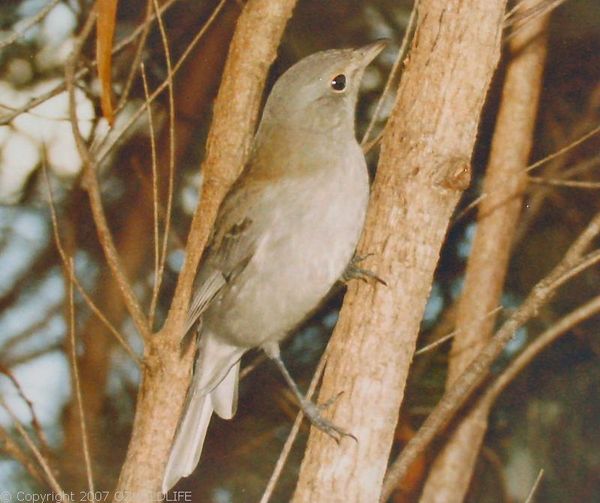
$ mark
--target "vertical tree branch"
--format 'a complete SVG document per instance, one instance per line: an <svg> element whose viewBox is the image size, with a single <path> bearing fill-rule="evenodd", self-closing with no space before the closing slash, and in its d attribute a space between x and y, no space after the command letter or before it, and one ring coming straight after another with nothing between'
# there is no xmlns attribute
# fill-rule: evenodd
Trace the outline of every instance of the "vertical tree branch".
<svg viewBox="0 0 600 503"><path fill-rule="evenodd" d="M209 134L206 157L202 166L204 180L200 203L194 215L186 249L186 259L178 280L176 291L165 326L146 346L145 365L139 394L132 436L117 488L127 498L121 501L138 502L141 495L160 491L162 476L190 375L191 353L181 360L179 346L181 330L186 313L196 268L223 197L239 173L254 131L262 92L270 64L274 60L281 36L297 0L250 0L246 4L237 24L214 109L213 120Z"/></svg>
<svg viewBox="0 0 600 503"><path fill-rule="evenodd" d="M480 115L490 81L499 57L505 0L422 0L419 4L417 28L408 65L404 72L392 114L384 134L380 160L360 250L361 255L370 252L377 256L377 273L388 282L388 287L358 284L350 286L331 343L331 349L321 391L322 399L344 392L333 408L332 420L355 434L359 441L343 440L339 446L312 428L294 499L294 503L320 501L336 502L357 501L378 501L409 368L420 324L449 220L462 191L469 182L469 165Z"/></svg>
<svg viewBox="0 0 600 503"><path fill-rule="evenodd" d="M484 316L500 302L509 261L512 241L519 217L527 179L525 168L531 151L546 52L545 30L548 20L547 15L533 19L510 40L510 49L513 56L507 69L500 108L488 167L483 186L483 197L479 210L477 230L467 268L464 290L458 306L456 325L457 334L453 343L446 387L449 388L491 337L495 322L495 316ZM452 434L445 447L434 462L423 491L421 502L460 502L464 499L486 429L489 409L486 403L473 408ZM525 0L520 4L524 8L536 5L539 0Z"/></svg>

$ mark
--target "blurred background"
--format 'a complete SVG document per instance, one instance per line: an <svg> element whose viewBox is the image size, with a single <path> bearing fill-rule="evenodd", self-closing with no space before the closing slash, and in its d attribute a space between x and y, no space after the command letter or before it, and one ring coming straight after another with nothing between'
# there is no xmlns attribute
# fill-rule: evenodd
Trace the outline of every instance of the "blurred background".
<svg viewBox="0 0 600 503"><path fill-rule="evenodd" d="M63 247L73 259L78 280L95 303L139 355L143 348L105 263L81 181L81 162L72 136L63 68L92 3L84 0L6 0L0 3L0 392L2 402L31 433L56 469L56 476L66 491L86 488L79 419L73 393L68 336L68 285L55 243L49 209L48 182L52 190ZM536 497L543 502L600 502L599 315L577 326L539 356L502 395L495 407L467 500L473 502L523 501L541 468L546 472ZM146 17L146 2L131 0L118 6L115 46L125 41L113 60L113 85L119 112L112 130L101 116L93 39L84 47L87 67L76 92L80 128L104 159L99 169L106 213L127 273L145 307L150 305L154 277L153 248L152 165L148 115L144 113L124 132L125 125L145 101L138 61L143 59L150 93L167 77L163 45L156 24L152 25L142 48L131 36ZM258 363L242 382L238 415L229 423L214 417L199 469L177 487L193 491L194 501L229 502L258 501L298 409L277 370L256 352L246 356L247 363ZM158 300L155 327L159 327L170 301L201 179L199 170L214 99L233 29L243 3L228 0L175 77L175 195L164 282ZM551 18L548 56L532 160L539 159L572 142L600 123L600 3L596 0L569 0L555 10ZM138 366L76 291L76 349L96 485L104 491L113 488L129 439L139 375ZM300 0L285 35L267 87L297 59L322 49L364 44L382 37L392 42L365 74L357 117L359 139L366 128L399 48L410 14L411 2L386 0ZM505 289L501 318L518 306L534 284L556 264L574 237L600 208L599 187L575 188L537 183L530 186ZM474 177L449 231L422 327L419 347L452 331L453 304L459 295L474 229L475 211L461 211L478 197L491 140L503 74L501 65L487 102L473 163ZM396 453L413 434L443 392L449 342L415 358L397 432ZM284 358L305 390L336 321L343 291L341 286L284 347ZM598 269L589 270L563 288L534 321L519 331L494 369L496 373L531 340L565 314L599 292L600 279ZM161 3L173 62L179 58L218 5L213 1L180 0ZM14 457L16 451L30 455L5 408L0 406L0 489L48 492L41 482ZM600 182L600 134L532 173L539 177ZM156 137L160 199L159 216L164 220L169 158L168 95L161 93L151 109ZM272 501L290 501L308 429L305 425ZM394 501L413 501L423 479L427 458L414 465L410 480L394 496ZM381 129L394 99L387 99L375 129ZM376 148L368 155L372 172L376 169Z"/></svg>

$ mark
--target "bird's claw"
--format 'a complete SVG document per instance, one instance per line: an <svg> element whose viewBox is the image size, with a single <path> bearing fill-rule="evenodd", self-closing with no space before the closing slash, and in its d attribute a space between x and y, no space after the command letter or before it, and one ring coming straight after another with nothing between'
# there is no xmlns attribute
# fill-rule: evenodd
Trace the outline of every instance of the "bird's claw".
<svg viewBox="0 0 600 503"><path fill-rule="evenodd" d="M351 279L357 279L364 282L374 281L386 286L388 285L384 280L370 270L359 267L358 264L374 254L372 252L362 256L355 255L348 265L341 278L344 283L348 283Z"/></svg>
<svg viewBox="0 0 600 503"><path fill-rule="evenodd" d="M355 436L336 425L332 422L322 417L321 412L332 405L341 395L344 392L341 392L336 395L325 402L321 404L316 404L308 399L303 400L302 405L303 412L310 421L312 425L331 437L339 444L344 437L349 437L358 442L358 440Z"/></svg>

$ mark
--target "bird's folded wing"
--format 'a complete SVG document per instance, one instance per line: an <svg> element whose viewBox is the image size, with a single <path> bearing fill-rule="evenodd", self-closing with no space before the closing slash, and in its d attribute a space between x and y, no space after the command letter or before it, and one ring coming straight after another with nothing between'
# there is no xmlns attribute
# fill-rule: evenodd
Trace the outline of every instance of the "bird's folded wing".
<svg viewBox="0 0 600 503"><path fill-rule="evenodd" d="M255 244L251 233L252 221L246 217L228 226L226 232L216 232L200 267L194 295L189 309L184 333L188 334L191 329L198 321L211 302L246 266L252 257L255 249Z"/></svg>

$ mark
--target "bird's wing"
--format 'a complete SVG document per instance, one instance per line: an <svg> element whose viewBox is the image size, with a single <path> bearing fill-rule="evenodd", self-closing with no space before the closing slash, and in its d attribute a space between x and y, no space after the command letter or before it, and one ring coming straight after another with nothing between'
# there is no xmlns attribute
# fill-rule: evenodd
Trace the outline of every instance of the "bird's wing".
<svg viewBox="0 0 600 503"><path fill-rule="evenodd" d="M238 275L242 272L254 254L261 234L253 216L253 211L260 196L260 186L246 184L243 188L234 187L221 206L208 247L203 257L195 282L194 293L187 317L185 335L196 324L212 300Z"/></svg>

